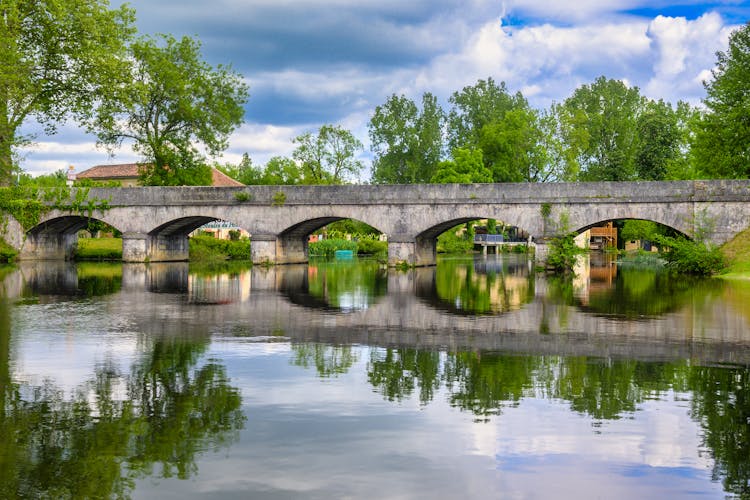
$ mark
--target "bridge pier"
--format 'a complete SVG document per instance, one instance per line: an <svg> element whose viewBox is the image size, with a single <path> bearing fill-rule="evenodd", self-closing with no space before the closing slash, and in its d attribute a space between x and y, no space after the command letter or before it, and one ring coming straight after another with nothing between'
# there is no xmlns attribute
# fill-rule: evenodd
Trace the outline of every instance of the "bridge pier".
<svg viewBox="0 0 750 500"><path fill-rule="evenodd" d="M19 255L20 260L30 259L49 260L73 260L77 247L78 237L76 232L68 233L47 233L41 232L34 234L29 232Z"/></svg>
<svg viewBox="0 0 750 500"><path fill-rule="evenodd" d="M251 259L254 264L277 264L277 239L276 235L270 234L259 234L253 233L251 236Z"/></svg>
<svg viewBox="0 0 750 500"><path fill-rule="evenodd" d="M145 233L127 232L122 235L123 244L122 257L123 262L156 262L187 261L189 258L189 240L186 234L156 235L150 235Z"/></svg>
<svg viewBox="0 0 750 500"><path fill-rule="evenodd" d="M308 242L306 236L301 237L298 235L291 235L287 237L281 237L277 239L277 263L283 264L304 263L308 262Z"/></svg>
<svg viewBox="0 0 750 500"><path fill-rule="evenodd" d="M436 239L411 238L406 235L389 235L388 240L388 266L397 266L405 264L411 266L431 266L436 264Z"/></svg>

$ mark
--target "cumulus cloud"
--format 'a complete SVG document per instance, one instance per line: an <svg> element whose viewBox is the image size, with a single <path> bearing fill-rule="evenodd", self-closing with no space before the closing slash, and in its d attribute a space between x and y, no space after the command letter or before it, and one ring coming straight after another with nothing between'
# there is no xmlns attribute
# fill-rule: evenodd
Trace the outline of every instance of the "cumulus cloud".
<svg viewBox="0 0 750 500"><path fill-rule="evenodd" d="M697 103L704 95L702 81L710 77L710 70L715 64L715 52L726 48L732 27L724 24L722 18L716 13L707 13L692 21L682 18L658 16L650 23L647 34L651 40L654 55L653 72L651 77L644 87L644 91L652 97L672 100L678 98Z"/></svg>

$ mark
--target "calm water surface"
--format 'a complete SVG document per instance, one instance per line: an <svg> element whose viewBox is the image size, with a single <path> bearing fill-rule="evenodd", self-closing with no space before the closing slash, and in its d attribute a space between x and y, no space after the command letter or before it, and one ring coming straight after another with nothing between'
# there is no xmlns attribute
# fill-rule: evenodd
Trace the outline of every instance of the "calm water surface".
<svg viewBox="0 0 750 500"><path fill-rule="evenodd" d="M0 270L0 498L629 498L750 498L750 284L674 279L656 269L635 268L601 260L583 263L574 281L535 276L524 256L489 256L485 259L445 259L435 268L393 273L372 262L339 262L269 268L194 269L184 264L135 265L38 263Z"/></svg>

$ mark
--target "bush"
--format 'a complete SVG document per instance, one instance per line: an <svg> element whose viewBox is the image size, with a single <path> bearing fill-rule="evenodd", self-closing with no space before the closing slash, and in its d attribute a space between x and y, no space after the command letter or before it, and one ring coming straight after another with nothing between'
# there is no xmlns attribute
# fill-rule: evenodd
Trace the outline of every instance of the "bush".
<svg viewBox="0 0 750 500"><path fill-rule="evenodd" d="M310 243L308 247L308 252L310 256L324 257L331 258L334 256L336 250L351 250L356 253L358 248L357 243L349 240L341 239L325 239L319 241Z"/></svg>
<svg viewBox="0 0 750 500"><path fill-rule="evenodd" d="M380 254L387 253L387 242L374 239L361 239L357 241L357 253L367 255L376 255Z"/></svg>
<svg viewBox="0 0 750 500"><path fill-rule="evenodd" d="M566 274L571 273L576 263L577 257L585 251L576 245L574 240L576 233L568 233L564 235L552 238L550 242L546 263L546 268L550 270Z"/></svg>
<svg viewBox="0 0 750 500"><path fill-rule="evenodd" d="M670 268L681 274L688 274L702 276L710 276L723 270L726 265L725 259L719 248L701 241L692 241L682 237L677 238L658 235L654 239L663 250L661 256Z"/></svg>
<svg viewBox="0 0 750 500"><path fill-rule="evenodd" d="M13 247L9 245L0 237L0 263L9 263L14 261L18 253Z"/></svg>
<svg viewBox="0 0 750 500"><path fill-rule="evenodd" d="M189 256L190 260L202 261L219 260L249 260L251 257L251 243L249 239L245 238L236 241L221 239L201 234L189 238Z"/></svg>

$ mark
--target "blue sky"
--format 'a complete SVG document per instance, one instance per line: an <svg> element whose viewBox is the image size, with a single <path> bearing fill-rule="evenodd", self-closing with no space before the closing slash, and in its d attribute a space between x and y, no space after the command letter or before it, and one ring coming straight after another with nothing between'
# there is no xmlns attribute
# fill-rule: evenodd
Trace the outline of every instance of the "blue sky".
<svg viewBox="0 0 750 500"><path fill-rule="evenodd" d="M212 64L231 64L249 83L251 96L246 107L246 123L232 136L229 148L219 162L237 162L246 151L256 164L264 164L270 156L291 154L293 137L327 123L338 124L354 132L369 150L366 125L375 107L395 93L418 99L425 90L436 94L447 110L450 94L487 76L506 83L511 91L521 91L535 107L544 108L569 96L575 88L602 75L638 86L645 96L671 101L686 100L697 105L704 95L702 81L710 77L717 50L725 50L730 31L750 19L749 1L588 0L566 1L552 0L212 0L132 0L141 34L167 33L194 36L202 41L204 58ZM126 147L113 156L95 146L95 140L71 123L54 136L38 135L35 145L27 150L21 166L34 175L74 165L78 172L96 164L131 162L140 159ZM115 7L123 2L110 0Z"/></svg>

